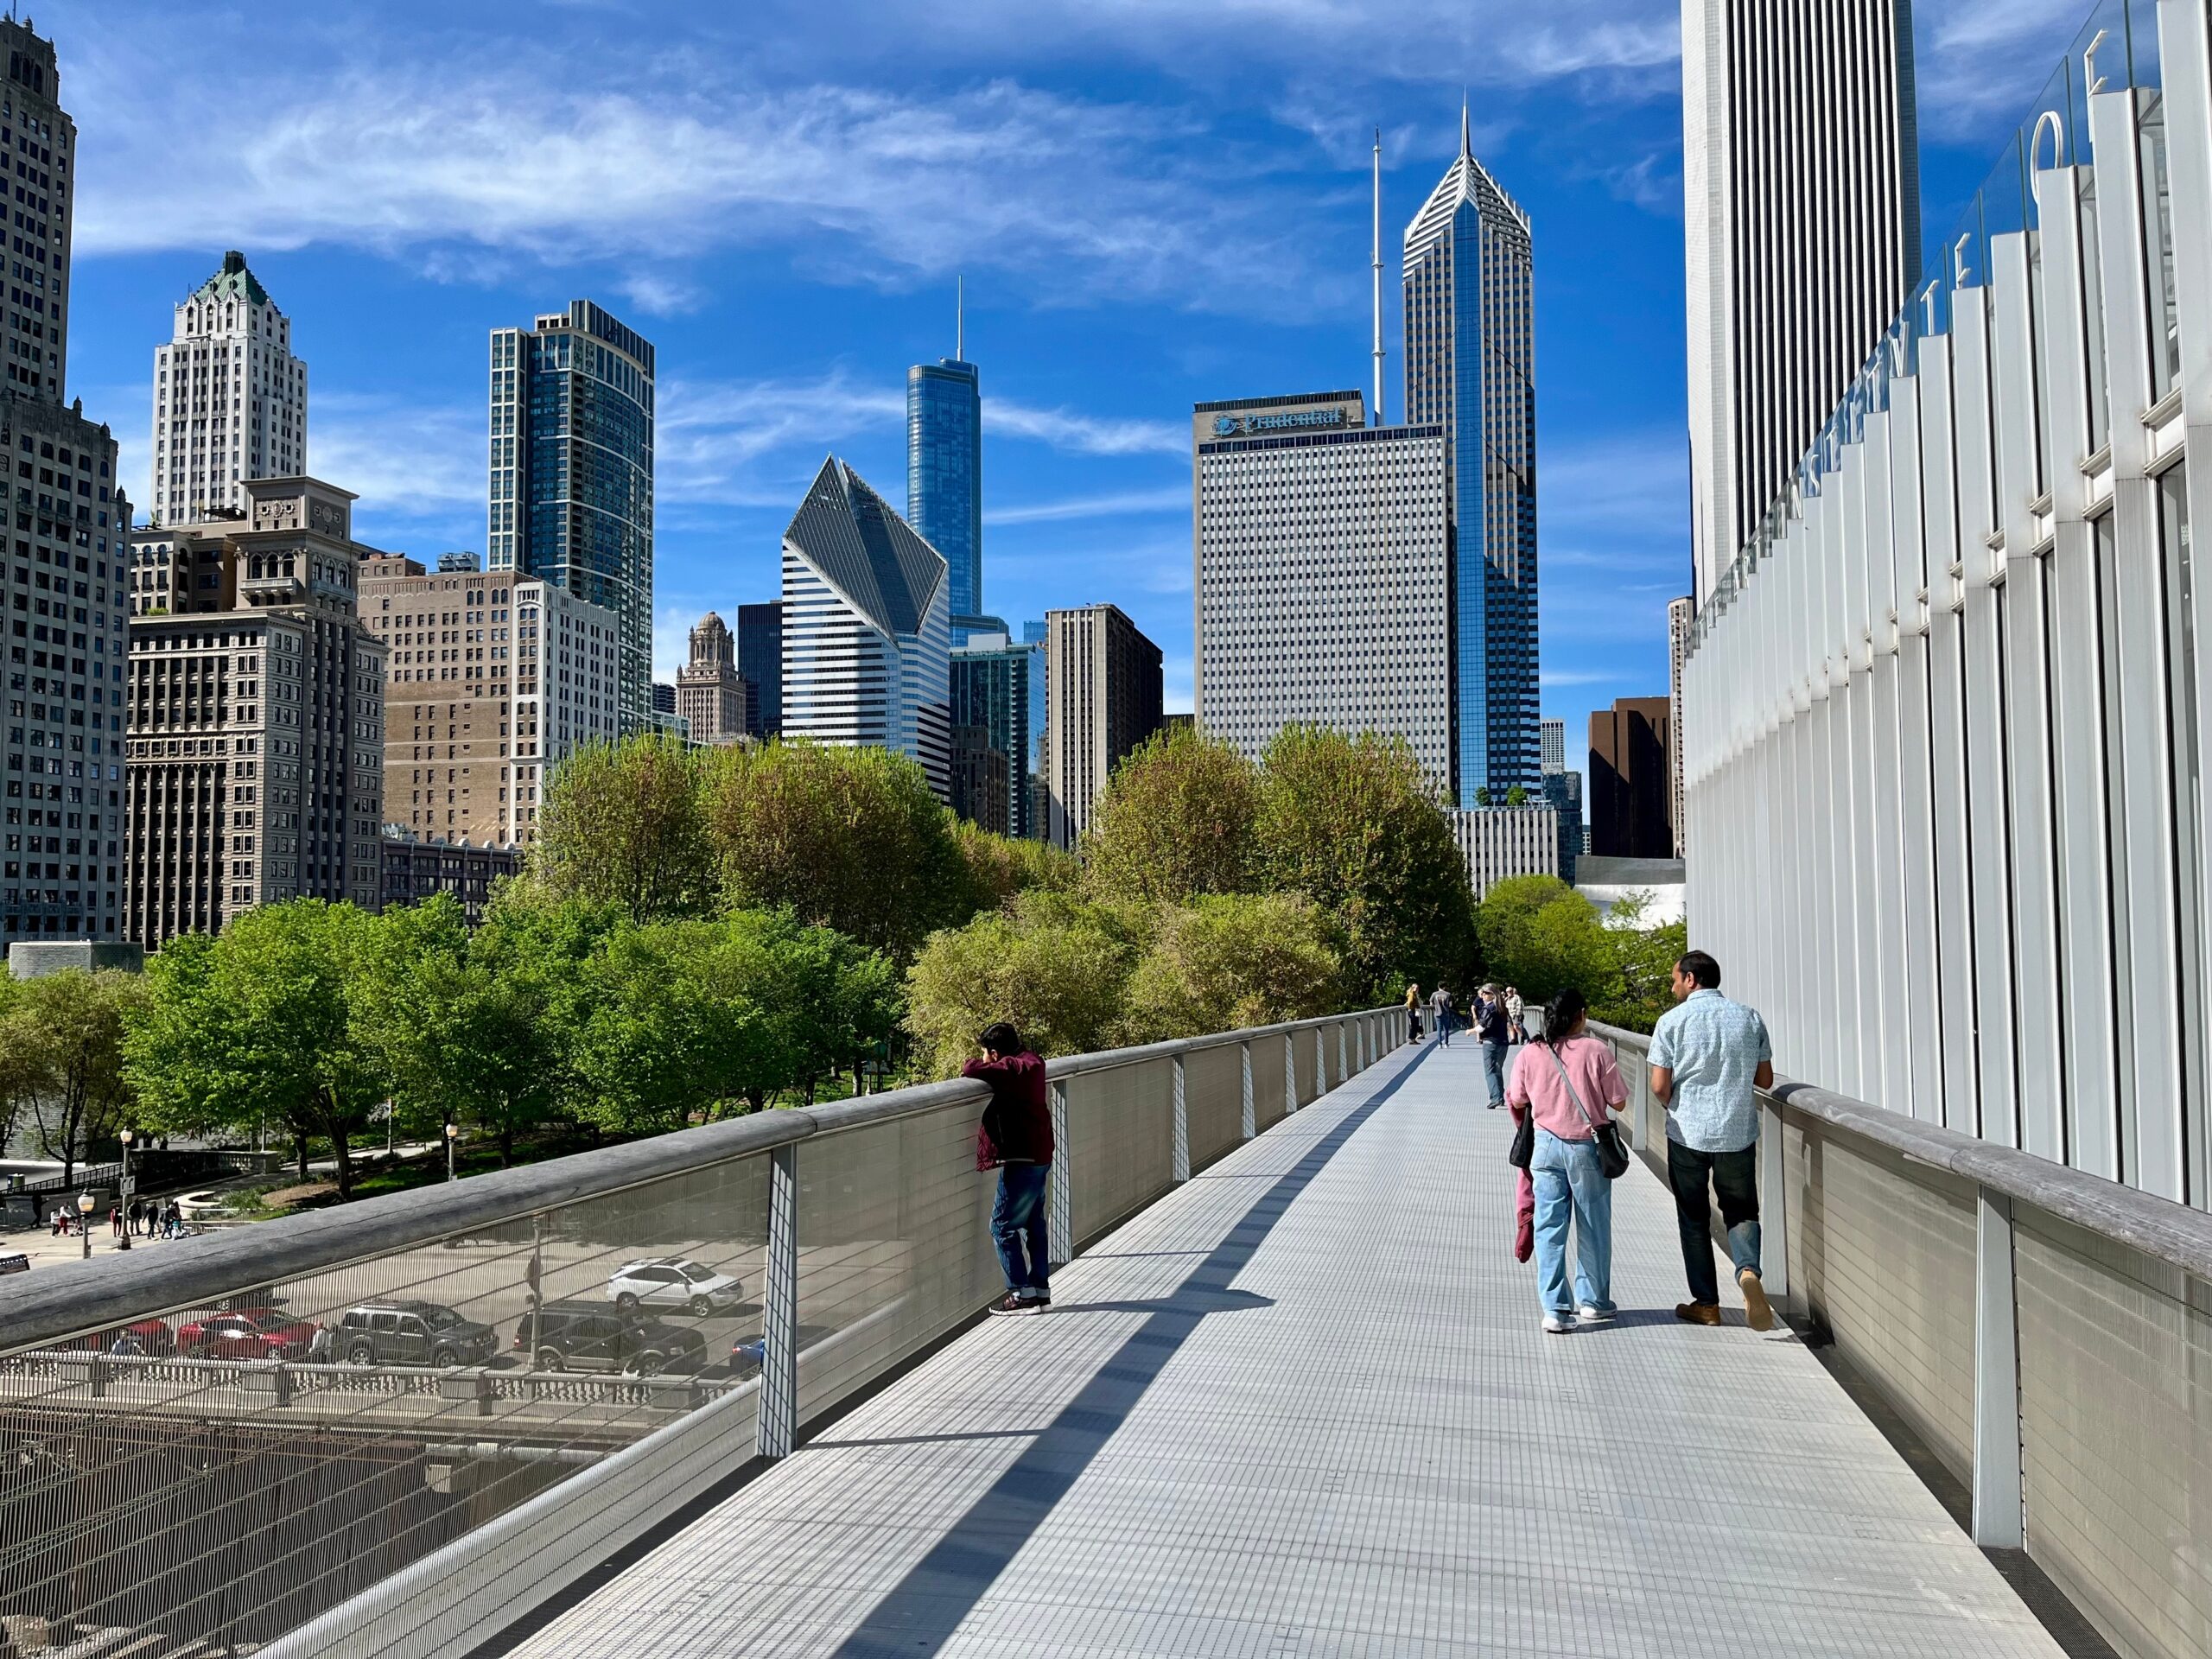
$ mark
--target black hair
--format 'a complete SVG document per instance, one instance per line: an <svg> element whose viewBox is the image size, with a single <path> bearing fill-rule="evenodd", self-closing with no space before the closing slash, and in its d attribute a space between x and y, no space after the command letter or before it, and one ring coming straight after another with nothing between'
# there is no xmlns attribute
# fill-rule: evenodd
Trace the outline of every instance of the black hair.
<svg viewBox="0 0 2212 1659"><path fill-rule="evenodd" d="M988 1051L1007 1055L1022 1053L1025 1050L1016 1028L1009 1023L1002 1021L993 1024L984 1029L979 1039L979 1046Z"/></svg>
<svg viewBox="0 0 2212 1659"><path fill-rule="evenodd" d="M1586 1014L1588 1006L1584 995L1577 988L1567 987L1555 993L1545 1007L1543 1032L1540 1039L1555 1051L1573 1029L1577 1020Z"/></svg>
<svg viewBox="0 0 2212 1659"><path fill-rule="evenodd" d="M1685 953L1676 963L1676 969L1689 976L1700 988L1718 988L1721 982L1721 970L1717 960L1707 951L1693 950Z"/></svg>

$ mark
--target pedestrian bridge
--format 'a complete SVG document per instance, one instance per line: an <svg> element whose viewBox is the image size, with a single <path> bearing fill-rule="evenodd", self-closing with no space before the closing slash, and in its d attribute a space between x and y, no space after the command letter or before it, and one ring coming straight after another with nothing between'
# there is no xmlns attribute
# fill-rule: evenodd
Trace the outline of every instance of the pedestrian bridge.
<svg viewBox="0 0 2212 1659"><path fill-rule="evenodd" d="M1047 1315L976 1322L995 1282L981 1221L988 1186L964 1155L978 1093L961 1084L734 1123L604 1154L632 1167L491 1176L367 1214L346 1261L319 1217L286 1224L257 1297L311 1318L368 1295L442 1300L501 1330L530 1317L525 1281L557 1300L601 1295L610 1266L644 1254L699 1255L740 1275L747 1302L688 1319L740 1359L690 1377L591 1377L527 1361L424 1372L411 1390L370 1367L349 1420L343 1370L276 1360L176 1382L21 1336L54 1304L0 1310L0 1409L17 1472L0 1512L0 1612L20 1653L637 1656L1107 1654L2179 1656L2212 1651L2212 1277L2207 1217L1788 1084L1767 1103L1769 1272L1790 1329L1682 1326L1681 1249L1663 1183L1640 1164L1615 1186L1614 1322L1560 1337L1541 1333L1533 1265L1515 1264L1507 1116L1485 1111L1479 1049L1397 1046L1398 1016L1381 1013L1055 1063L1061 1268ZM227 1238L155 1262L71 1269L86 1329L210 1300L204 1275L244 1286ZM1625 1033L1632 1137L1648 1158L1662 1126ZM464 1202L504 1218L453 1228Z"/></svg>

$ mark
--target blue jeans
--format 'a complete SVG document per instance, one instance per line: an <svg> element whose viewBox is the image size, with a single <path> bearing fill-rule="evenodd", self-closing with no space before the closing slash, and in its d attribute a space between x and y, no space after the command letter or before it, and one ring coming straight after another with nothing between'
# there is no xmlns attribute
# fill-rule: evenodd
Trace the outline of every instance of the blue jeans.
<svg viewBox="0 0 2212 1659"><path fill-rule="evenodd" d="M1536 1129L1530 1169L1535 1200L1534 1231L1541 1300L1547 1313L1566 1314L1578 1303L1610 1313L1615 1308L1610 1295L1611 1183L1605 1178L1592 1141L1565 1141L1540 1127ZM1571 1216L1574 1230L1575 1298L1568 1300L1566 1260Z"/></svg>
<svg viewBox="0 0 2212 1659"><path fill-rule="evenodd" d="M1482 1044L1491 1104L1497 1105L1503 1102L1506 1090L1504 1067L1509 1046L1502 1042L1485 1041Z"/></svg>
<svg viewBox="0 0 2212 1659"><path fill-rule="evenodd" d="M1049 1294L1049 1240L1046 1200L1050 1164L1015 1163L1002 1166L991 1220L991 1231L1009 1291L1042 1298Z"/></svg>
<svg viewBox="0 0 2212 1659"><path fill-rule="evenodd" d="M1719 1198L1732 1261L1737 1271L1760 1271L1761 1236L1756 1175L1757 1146L1720 1153L1694 1149L1670 1140L1668 1145L1668 1173L1675 1204L1688 1282L1693 1302L1718 1305L1719 1291L1713 1261L1709 1188Z"/></svg>
<svg viewBox="0 0 2212 1659"><path fill-rule="evenodd" d="M1440 1010L1436 1015L1435 1021L1438 1035L1443 1046L1450 1046L1451 1036L1453 1027L1453 1016L1448 1010Z"/></svg>

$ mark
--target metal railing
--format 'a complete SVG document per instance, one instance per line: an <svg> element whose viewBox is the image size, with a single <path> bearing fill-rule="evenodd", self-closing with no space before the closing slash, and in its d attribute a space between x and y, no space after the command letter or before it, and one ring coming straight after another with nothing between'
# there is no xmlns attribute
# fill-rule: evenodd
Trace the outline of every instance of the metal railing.
<svg viewBox="0 0 2212 1659"><path fill-rule="evenodd" d="M1986 1548L2024 1549L2121 1653L2142 1659L2180 1659L2212 1651L2212 1215L2037 1157L1804 1084L1780 1080L1761 1096L1760 1179L1764 1283L1791 1315L1818 1327L1971 1493L1973 1537ZM1665 1179L1665 1107L1649 1090L1647 1036L1593 1026L1613 1047L1630 1090L1624 1121L1641 1156Z"/></svg>
<svg viewBox="0 0 2212 1659"><path fill-rule="evenodd" d="M0 1289L0 1652L419 1656L465 1653L693 1498L798 1442L811 1424L964 1325L1003 1289L988 1227L993 1184L974 1167L982 1084L956 1080L815 1108L748 1116L666 1136L211 1235L161 1252L42 1268ZM1057 1142L1048 1217L1055 1262L1400 1044L1402 1013L1383 1009L1048 1062Z"/></svg>

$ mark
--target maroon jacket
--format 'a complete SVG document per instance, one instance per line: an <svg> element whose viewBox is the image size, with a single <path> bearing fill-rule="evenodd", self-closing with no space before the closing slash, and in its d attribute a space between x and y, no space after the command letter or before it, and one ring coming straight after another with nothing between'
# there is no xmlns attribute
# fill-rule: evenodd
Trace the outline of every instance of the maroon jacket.
<svg viewBox="0 0 2212 1659"><path fill-rule="evenodd" d="M963 1075L986 1082L993 1093L978 1125L976 1168L986 1171L1010 1162L1050 1164L1055 1150L1043 1060L1032 1052L1002 1058L969 1061Z"/></svg>

